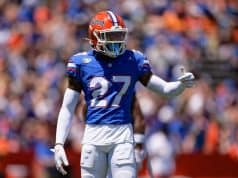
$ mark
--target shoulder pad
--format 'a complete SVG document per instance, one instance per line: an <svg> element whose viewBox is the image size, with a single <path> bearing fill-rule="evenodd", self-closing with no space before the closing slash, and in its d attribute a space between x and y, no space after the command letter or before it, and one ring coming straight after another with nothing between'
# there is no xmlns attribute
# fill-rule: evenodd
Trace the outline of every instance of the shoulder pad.
<svg viewBox="0 0 238 178"><path fill-rule="evenodd" d="M78 53L70 57L69 62L79 64L88 63L92 60L92 56L88 55L88 53L86 52L81 52L79 53Z"/></svg>
<svg viewBox="0 0 238 178"><path fill-rule="evenodd" d="M137 59L140 58L138 59L142 58L146 58L144 54L140 51L133 49L132 51L136 59L137 57Z"/></svg>

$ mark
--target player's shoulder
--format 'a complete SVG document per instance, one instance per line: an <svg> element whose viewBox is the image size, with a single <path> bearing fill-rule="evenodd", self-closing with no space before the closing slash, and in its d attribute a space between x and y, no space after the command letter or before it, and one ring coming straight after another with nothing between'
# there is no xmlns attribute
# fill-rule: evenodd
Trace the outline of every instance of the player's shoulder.
<svg viewBox="0 0 238 178"><path fill-rule="evenodd" d="M137 60L145 59L146 58L145 53L144 55L141 51L133 49L129 50L130 49L126 50L126 53L131 56L132 56Z"/></svg>
<svg viewBox="0 0 238 178"><path fill-rule="evenodd" d="M127 50L126 52L129 56L130 59L132 57L135 61L136 63L140 64L141 63L145 63L143 62L147 60L147 57L142 52L138 50L133 49L131 50Z"/></svg>
<svg viewBox="0 0 238 178"><path fill-rule="evenodd" d="M87 51L83 52L80 52L75 54L70 57L68 62L77 64L79 65L83 63L87 63L91 62L91 61L94 57L92 53L92 51Z"/></svg>

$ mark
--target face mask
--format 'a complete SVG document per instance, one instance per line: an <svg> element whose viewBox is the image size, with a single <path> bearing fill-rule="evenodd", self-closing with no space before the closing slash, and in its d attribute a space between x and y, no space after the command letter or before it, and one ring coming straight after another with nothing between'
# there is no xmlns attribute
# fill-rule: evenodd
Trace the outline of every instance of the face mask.
<svg viewBox="0 0 238 178"><path fill-rule="evenodd" d="M121 54L122 46L122 44L120 43L109 43L105 45L108 51L115 56L117 56Z"/></svg>

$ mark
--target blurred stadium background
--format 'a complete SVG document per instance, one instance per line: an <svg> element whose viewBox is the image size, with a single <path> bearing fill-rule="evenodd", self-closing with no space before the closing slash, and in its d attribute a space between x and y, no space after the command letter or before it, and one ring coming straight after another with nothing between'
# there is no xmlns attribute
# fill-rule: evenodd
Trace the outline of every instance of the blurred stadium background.
<svg viewBox="0 0 238 178"><path fill-rule="evenodd" d="M110 9L123 16L130 31L128 47L144 51L151 61L153 71L166 80L175 80L179 74L178 69L181 64L189 71L193 72L197 78L196 86L174 99L169 101L150 93L139 85L137 93L147 125L147 139L146 143L148 150L153 172L156 177L181 176L207 178L221 177L225 178L238 177L238 79L238 0L232 0L81 0L0 0L0 178L62 178L54 168L53 155L48 149L54 145L55 127L65 85L65 61L73 54L90 48L86 40L88 23L91 17L100 10ZM71 165L68 177L77 178L80 172L79 161L83 125L80 104L76 112L73 126L66 145ZM148 172L145 165L139 177L148 177Z"/></svg>

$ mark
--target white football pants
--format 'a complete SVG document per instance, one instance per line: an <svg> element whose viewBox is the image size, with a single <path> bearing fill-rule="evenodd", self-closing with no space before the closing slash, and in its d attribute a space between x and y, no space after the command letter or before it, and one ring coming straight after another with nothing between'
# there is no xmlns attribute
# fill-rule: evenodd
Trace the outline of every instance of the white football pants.
<svg viewBox="0 0 238 178"><path fill-rule="evenodd" d="M132 143L119 143L121 144L116 144L105 146L98 146L86 144L85 143L82 147L81 158L81 177L84 178L106 178L108 172L108 177L117 178L136 178L136 165L134 151L134 147Z"/></svg>

